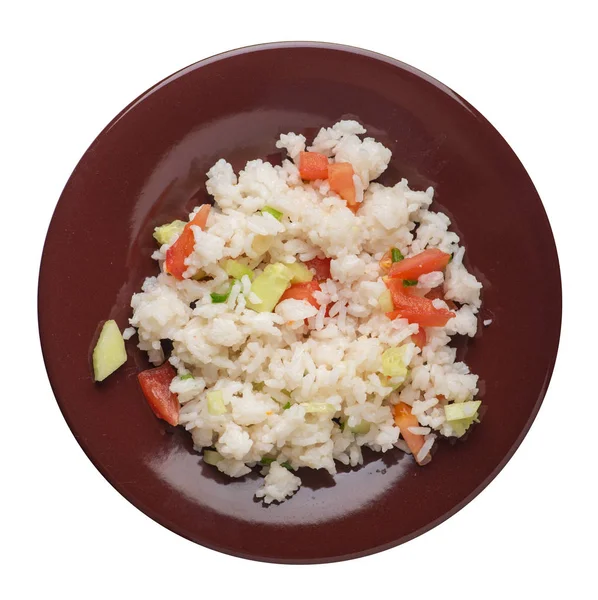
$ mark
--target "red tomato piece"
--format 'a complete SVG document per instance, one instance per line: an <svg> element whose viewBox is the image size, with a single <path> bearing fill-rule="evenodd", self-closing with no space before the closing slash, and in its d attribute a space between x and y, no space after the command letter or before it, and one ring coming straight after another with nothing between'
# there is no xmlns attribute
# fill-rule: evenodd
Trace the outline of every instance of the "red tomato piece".
<svg viewBox="0 0 598 600"><path fill-rule="evenodd" d="M411 323L417 323L423 327L440 327L445 326L449 319L454 317L456 314L443 308L439 309L434 306L431 299L410 294L403 285L402 280L396 279L387 279L385 283L391 294L395 310L387 314L388 318L393 319L399 316L406 319Z"/></svg>
<svg viewBox="0 0 598 600"><path fill-rule="evenodd" d="M396 426L399 427L402 436L417 462L417 456L424 443L424 436L419 434L415 434L409 431L409 427L420 427L417 417L412 414L410 406L402 402L393 407L393 415ZM429 453L420 463L418 460L418 464L423 465L431 460Z"/></svg>
<svg viewBox="0 0 598 600"><path fill-rule="evenodd" d="M412 280L417 280L421 275L436 271L440 271L444 269L448 263L451 255L436 248L429 248L414 256L395 263L390 267L389 276L393 278Z"/></svg>
<svg viewBox="0 0 598 600"><path fill-rule="evenodd" d="M301 151L299 158L299 169L300 175L303 180L308 180L327 179L328 175L328 158L322 154L314 152L307 152Z"/></svg>
<svg viewBox="0 0 598 600"><path fill-rule="evenodd" d="M421 350L426 345L427 339L426 333L423 327L420 325L417 333L411 335L411 338L414 344L416 344Z"/></svg>
<svg viewBox="0 0 598 600"><path fill-rule="evenodd" d="M172 274L176 279L183 280L183 273L188 269L185 263L185 259L193 252L195 240L191 226L195 225L199 227L203 230L205 228L211 205L203 204L194 217L185 227L176 241L166 250L165 267L166 272Z"/></svg>
<svg viewBox="0 0 598 600"><path fill-rule="evenodd" d="M315 279L305 283L297 283L292 285L284 292L279 301L280 302L289 299L305 300L314 306L319 309L320 305L313 296L313 293L321 289L317 281Z"/></svg>
<svg viewBox="0 0 598 600"><path fill-rule="evenodd" d="M315 276L318 281L324 281L331 278L330 266L331 258L321 258L317 257L305 263L307 267L315 271Z"/></svg>
<svg viewBox="0 0 598 600"><path fill-rule="evenodd" d="M346 201L348 207L355 213L359 207L359 203L356 202L356 192L353 180L354 171L351 163L334 163L328 165L328 177L331 190L335 192Z"/></svg>
<svg viewBox="0 0 598 600"><path fill-rule="evenodd" d="M454 310L457 308L456 304L451 300L444 298L443 289L439 285L439 287L434 288L424 296L430 300L439 299L443 300L448 306L450 310Z"/></svg>
<svg viewBox="0 0 598 600"><path fill-rule="evenodd" d="M175 368L168 362L166 362L161 366L143 371L138 374L138 380L142 390L150 407L156 416L161 419L174 426L178 425L180 406L177 395L170 391L170 385L176 374Z"/></svg>

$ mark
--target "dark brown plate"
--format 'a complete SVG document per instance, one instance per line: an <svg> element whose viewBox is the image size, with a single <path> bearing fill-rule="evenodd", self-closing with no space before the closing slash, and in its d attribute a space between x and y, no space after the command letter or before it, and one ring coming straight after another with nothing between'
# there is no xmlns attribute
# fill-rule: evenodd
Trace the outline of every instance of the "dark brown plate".
<svg viewBox="0 0 598 600"><path fill-rule="evenodd" d="M561 313L561 292L558 259L547 216L529 176L507 143L473 107L441 83L403 63L360 49L317 43L281 43L240 49L196 63L154 86L122 111L94 141L75 169L57 205L46 240L39 279L39 327L45 363L56 398L73 434L96 467L123 496L152 518L178 534L213 549L243 557L276 562L325 562L360 556L400 544L432 528L464 506L492 480L513 454L530 426L544 397L557 352ZM220 157L227 157L237 169L247 159L278 154L273 144L280 133L290 131L311 133L344 117L354 117L394 153L384 183L407 177L414 188L435 187L438 205L449 213L466 246L470 267L485 285L482 318L494 321L461 351L474 372L479 373L486 414L464 443L441 444L431 464L421 469L398 450L381 455L367 454L365 467L352 473L343 468L334 478L320 472L301 472L304 484L291 501L268 507L253 499L258 476L231 481L200 461L184 431L167 427L153 416L138 387L135 374L148 364L130 341L128 363L101 385L93 384L89 362L90 346L99 321L114 317L122 329L128 324L130 296L157 267L151 259L153 226L185 216L192 204L206 200L205 171Z"/></svg>

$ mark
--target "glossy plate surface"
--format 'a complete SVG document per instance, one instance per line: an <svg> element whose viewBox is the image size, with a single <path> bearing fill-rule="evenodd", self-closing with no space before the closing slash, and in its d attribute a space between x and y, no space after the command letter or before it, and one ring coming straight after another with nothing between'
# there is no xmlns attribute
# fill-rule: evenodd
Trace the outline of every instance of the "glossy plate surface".
<svg viewBox="0 0 598 600"><path fill-rule="evenodd" d="M58 203L47 235L39 281L39 327L48 374L63 415L86 454L111 484L142 511L171 530L205 546L247 558L281 562L321 562L351 558L400 544L438 524L471 500L502 468L526 434L545 394L557 352L561 313L560 273L554 241L542 204L528 175L508 144L474 108L436 80L396 60L355 48L313 43L284 43L240 49L199 62L162 81L128 106L96 139L76 167ZM447 212L467 249L468 266L484 284L482 319L494 320L459 351L479 378L486 412L465 443L441 444L431 464L422 469L397 450L381 455L366 453L366 466L352 473L342 468L335 478L321 472L300 472L304 484L290 502L267 507L252 498L260 477L230 480L200 461L186 433L157 421L143 398L135 375L148 364L132 342L128 342L129 362L101 385L93 384L90 366L90 348L99 322L113 317L124 330L130 313L130 297L157 268L150 256L155 247L151 232L156 225L185 216L195 204L206 201L205 173L220 156L229 159L237 170L248 159L280 156L273 143L281 132L296 131L311 136L321 127L351 116L360 121L371 135L393 150L392 163L380 181L389 185L404 177L417 189L435 186L437 209Z"/></svg>

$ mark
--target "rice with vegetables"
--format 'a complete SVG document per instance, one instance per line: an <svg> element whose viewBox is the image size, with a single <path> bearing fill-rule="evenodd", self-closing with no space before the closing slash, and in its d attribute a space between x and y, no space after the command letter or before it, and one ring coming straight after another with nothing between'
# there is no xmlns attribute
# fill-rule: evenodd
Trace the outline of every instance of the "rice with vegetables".
<svg viewBox="0 0 598 600"><path fill-rule="evenodd" d="M197 207L186 221L176 221L155 229L160 248L152 255L160 264L160 275L146 278L141 291L132 297L133 314L125 338L137 333L139 346L158 367L139 374L141 386L156 415L189 431L205 462L231 477L242 477L256 466L265 478L254 494L266 503L281 502L298 491L302 466L335 474L338 462L355 468L363 463L362 448L384 453L397 447L422 465L430 460L433 446L439 437L461 437L478 417L477 378L463 362L455 362L456 350L448 345L453 335L475 335L482 285L463 267L463 251L446 215L430 210L434 190L413 191L405 179L388 188L375 182L388 166L392 152L370 137L359 137L366 132L356 121L343 121L321 130L307 149L304 135L282 134L275 146L288 154L280 167L261 160L251 160L239 174L222 158L207 173L207 189L216 204ZM172 353L165 358L161 340L172 340Z"/></svg>

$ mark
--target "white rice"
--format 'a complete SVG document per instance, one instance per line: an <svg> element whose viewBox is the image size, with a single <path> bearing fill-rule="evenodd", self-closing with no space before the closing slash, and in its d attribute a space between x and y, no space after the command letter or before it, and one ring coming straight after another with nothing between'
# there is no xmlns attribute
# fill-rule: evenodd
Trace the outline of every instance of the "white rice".
<svg viewBox="0 0 598 600"><path fill-rule="evenodd" d="M477 378L463 362L455 362L455 351L448 346L451 334L476 335L481 285L465 268L458 236L449 230L450 220L443 214L430 211L434 190L413 191L404 179L389 188L372 181L386 169L392 152L371 138L360 139L365 130L356 121L342 121L319 132L309 150L323 153L333 162L352 162L360 209L354 215L324 181L301 182L296 164L301 151L306 149L306 138L292 133L281 135L276 147L286 149L290 158L277 167L261 160L251 160L239 174L222 158L208 171L207 188L215 200L205 231L193 226L195 249L188 259L184 282L165 273L162 264L168 245L154 253L162 272L146 279L141 292L133 296L131 325L138 330L139 346L156 365L164 360L160 339L173 340L171 362L179 372L170 386L181 402L180 423L191 433L196 450L212 446L221 456L216 468L232 477L241 477L262 461L265 480L255 495L266 503L281 502L295 493L301 482L295 471L302 466L336 473L335 461L355 467L363 463L362 446L381 453L396 448L410 452L393 421L392 406L400 401L410 405L420 424L409 431L425 438L416 460L424 462L438 436L456 435L444 416L443 403L467 401L477 394ZM421 352L409 339L419 328L403 319L389 320L378 306L378 297L386 290L378 260L392 246L408 257L432 246L454 255L444 274L438 271L421 277L417 288L442 287L445 298L461 304L445 327L426 328L427 343ZM257 274L269 263L307 261L319 255L331 258L331 277L314 296L321 308L299 300L283 300L273 312L256 313L245 305L259 302L246 275L234 285L226 303L213 304L210 296L228 279L220 262L245 256ZM409 343L409 371L404 381L390 383L380 376L383 351ZM214 416L208 411L207 393L215 388L222 391L226 413ZM269 205L283 214L281 221L260 210ZM189 278L201 268L210 278L199 281ZM313 403L330 407L324 412L312 412ZM351 431L364 421L370 428ZM434 300L436 306L447 307L443 300Z"/></svg>

